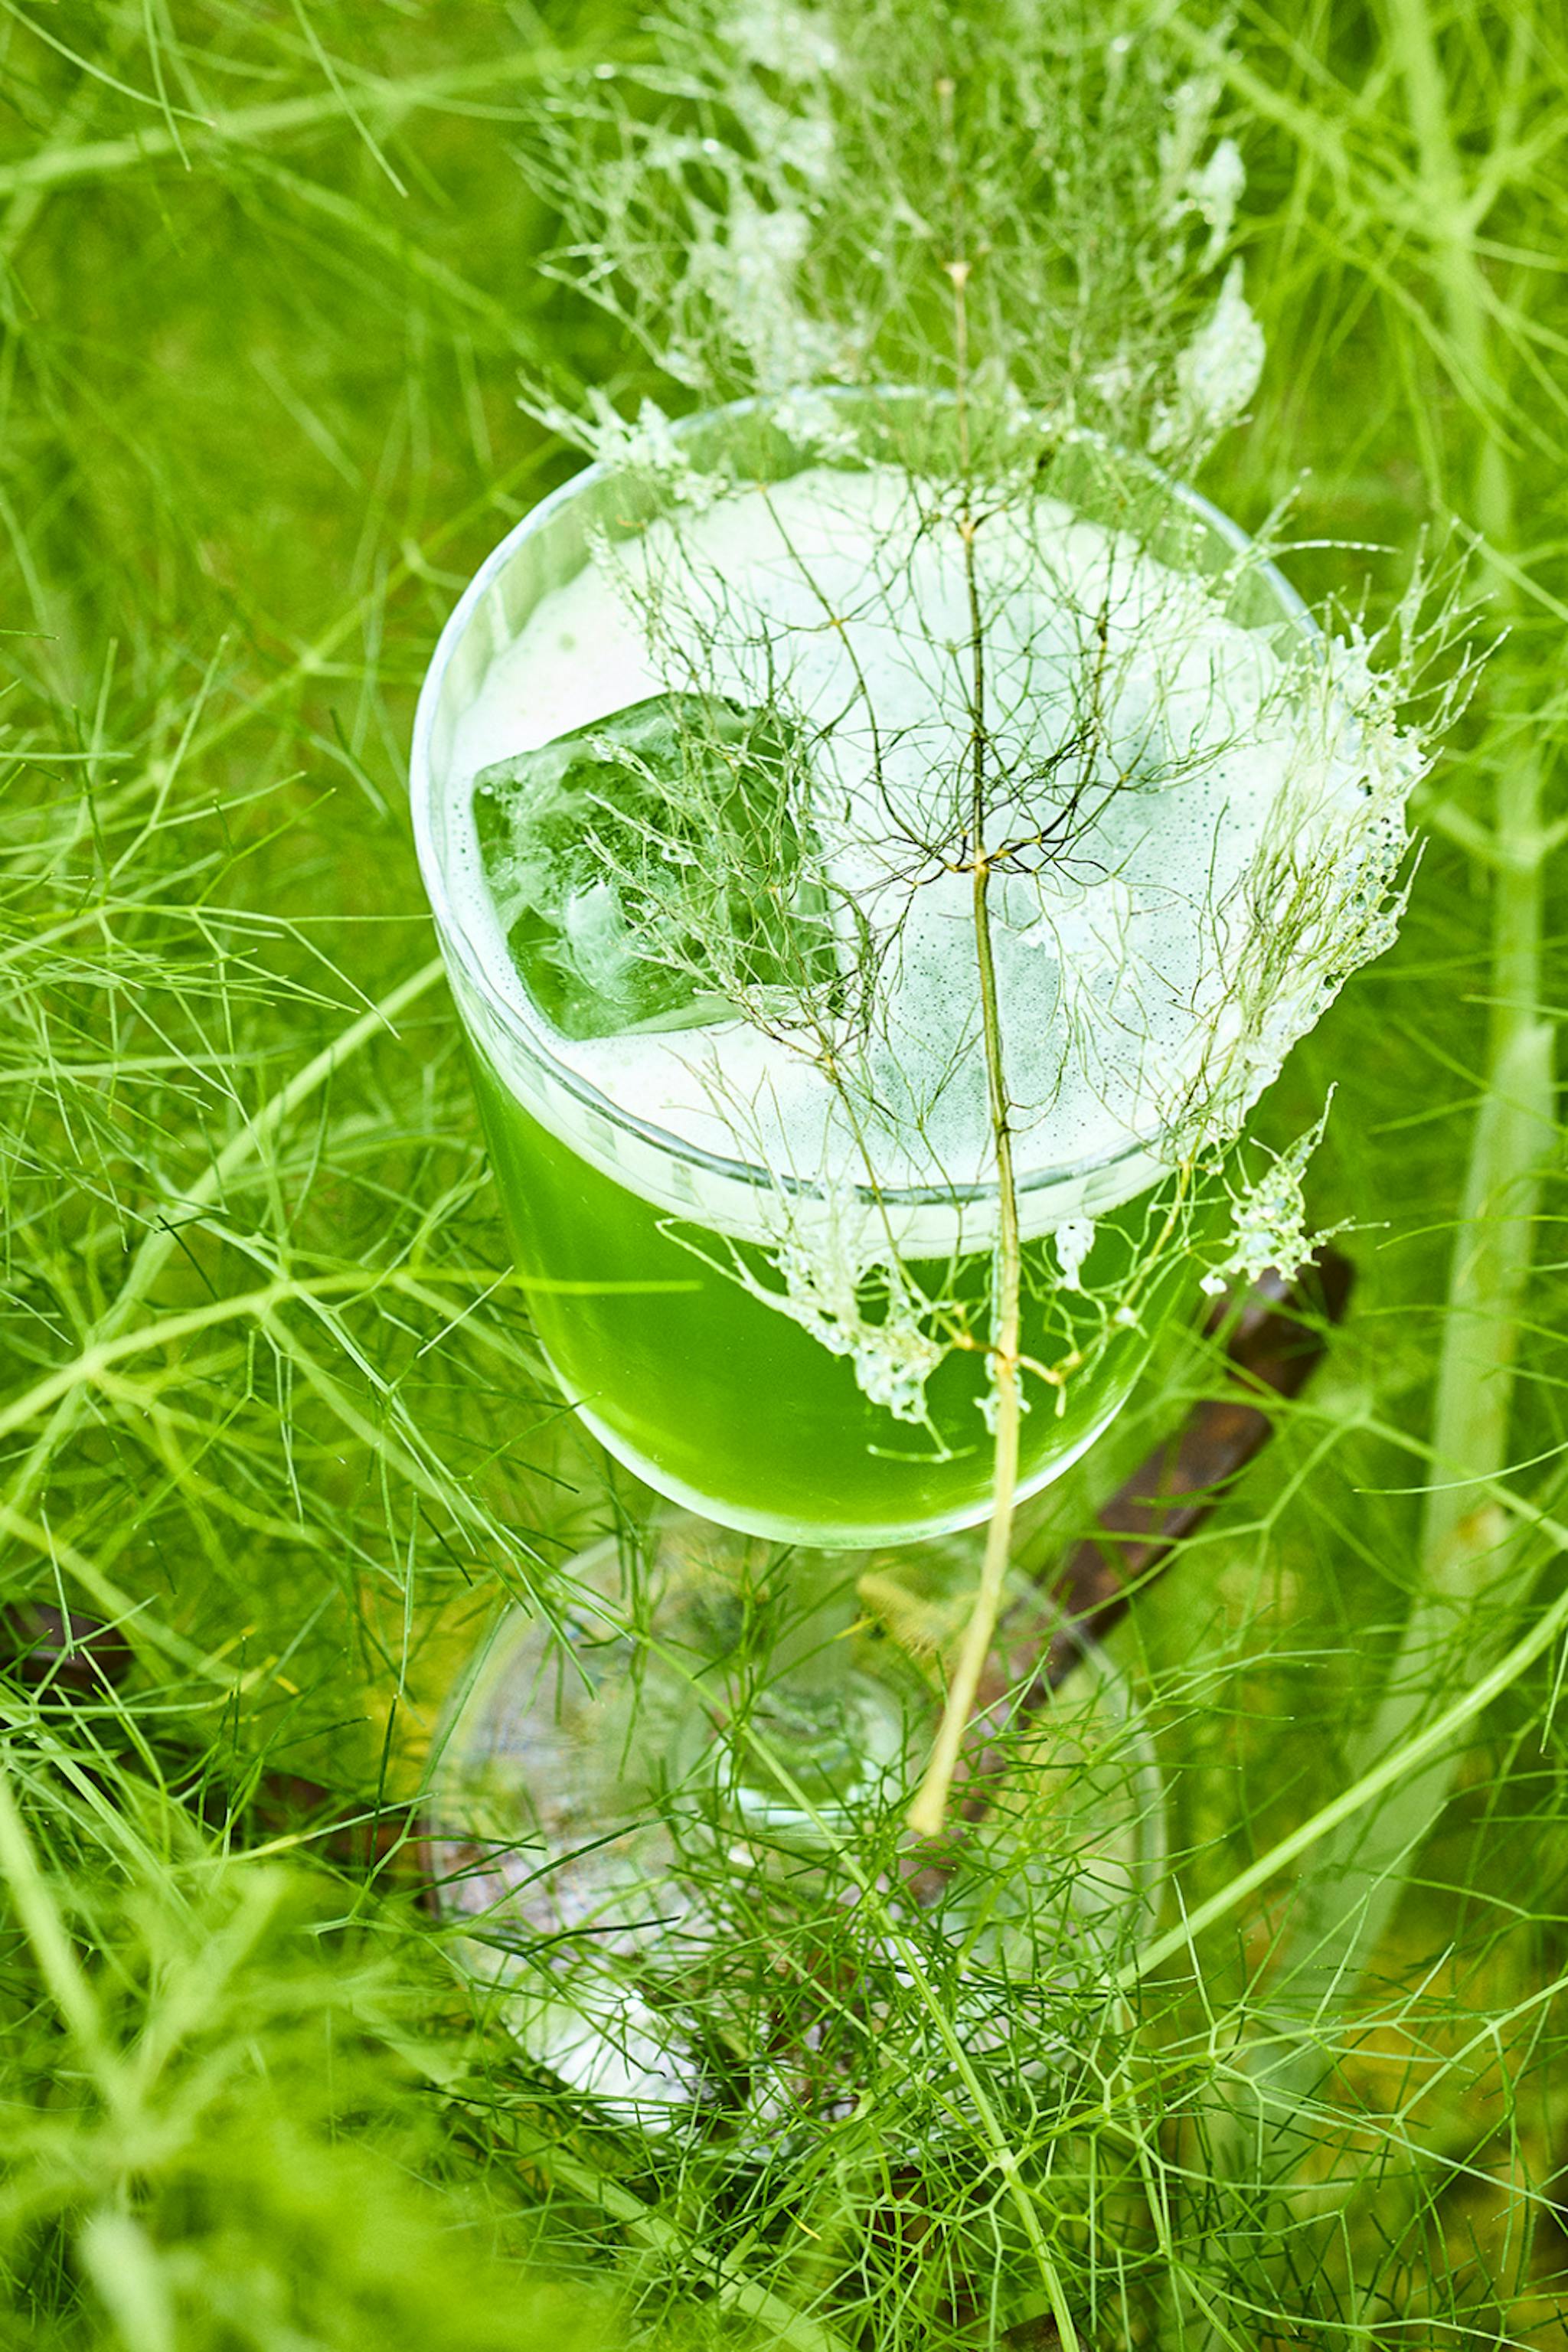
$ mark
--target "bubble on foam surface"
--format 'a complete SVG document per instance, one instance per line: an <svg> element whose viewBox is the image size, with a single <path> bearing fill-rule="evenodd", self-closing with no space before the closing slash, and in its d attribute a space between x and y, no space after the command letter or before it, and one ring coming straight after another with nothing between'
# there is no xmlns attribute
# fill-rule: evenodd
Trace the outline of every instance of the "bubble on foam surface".
<svg viewBox="0 0 1568 2352"><path fill-rule="evenodd" d="M1081 1269L1092 1247L1096 1231L1094 1220L1080 1218L1065 1221L1055 1229L1053 1240L1063 1287L1076 1291L1082 1290Z"/></svg>

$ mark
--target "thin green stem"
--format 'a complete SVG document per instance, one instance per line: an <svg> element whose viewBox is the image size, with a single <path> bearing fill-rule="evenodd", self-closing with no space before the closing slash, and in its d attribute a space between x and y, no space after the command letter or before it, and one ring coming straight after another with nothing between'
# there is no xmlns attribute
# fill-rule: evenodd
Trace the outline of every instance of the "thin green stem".
<svg viewBox="0 0 1568 2352"><path fill-rule="evenodd" d="M1061 2275L1016 2150L952 2016L941 2001L920 1952L879 1883L865 1871L840 1824L817 1807L782 1759L748 1721L738 1727L795 1805L809 1816L858 1889L867 1908L874 1912L972 2103L994 2167L1003 2179L1038 2266L1063 2352L1080 2352L1081 2342L1068 2303Z"/></svg>
<svg viewBox="0 0 1568 2352"><path fill-rule="evenodd" d="M1254 2116L1243 2118L1247 2095L1235 2091L1215 2127L1215 2159L1225 2172L1280 2192L1299 2156L1300 2111L1326 2071L1320 2021L1351 2011L1418 1853L1449 1800L1461 1750L1459 1734L1552 1643L1568 1621L1568 1604L1560 1600L1500 1658L1496 1645L1540 1556L1525 1528L1508 1528L1498 1484L1508 1461L1514 1375L1544 1168L1553 1149L1553 1026L1541 1013L1544 865L1553 841L1542 823L1543 772L1537 730L1510 719L1508 693L1499 696L1500 751L1491 828L1477 828L1492 893L1489 1039L1484 1091L1476 1115L1447 1286L1429 1446L1434 1478L1424 1505L1417 1584L1377 1706L1350 1748L1351 1786L1141 1958L1141 1970L1166 1958L1299 1856L1312 1852L1276 1948L1266 2032L1243 2055ZM1449 373L1470 395L1477 424L1470 498L1496 608L1510 616L1519 604L1515 496L1504 427L1509 401L1494 349L1492 309L1473 243L1477 215L1453 128L1447 84L1426 0L1386 0L1390 44L1416 148L1424 233L1443 303ZM1476 1607L1489 1594L1500 1603L1493 1637L1476 1635ZM1310 2189L1322 2221L1352 2194L1348 2178L1334 2193ZM1434 1715L1435 1696L1458 1683L1462 1696Z"/></svg>
<svg viewBox="0 0 1568 2352"><path fill-rule="evenodd" d="M504 2132L519 2155L553 2181L598 2208L631 2238L665 2260L691 2265L694 2251L688 2236L608 2173L575 2157L562 2142L509 2115ZM832 2326L805 2314L749 2275L732 2256L705 2252L698 2260L711 2277L715 2303L766 2327L770 2345L791 2347L791 2352L848 2352L848 2340Z"/></svg>
<svg viewBox="0 0 1568 2352"><path fill-rule="evenodd" d="M42 1871L14 1795L8 1756L0 1748L0 1873L9 1885L16 1910L47 1987L110 2109L123 2115L128 2102L122 2067L108 2039L90 1982L83 1970Z"/></svg>
<svg viewBox="0 0 1568 2352"><path fill-rule="evenodd" d="M1342 1824L1354 1821L1388 1791L1398 1788L1434 1758L1447 1755L1460 1734L1568 1630L1568 1593L1561 1594L1493 1665L1428 1724L1269 1848L1205 1902L1184 1914L1179 1924L1149 1943L1117 1974L1115 1989L1125 1992L1180 1954L1190 1950L1197 1937L1238 1908L1247 1897L1279 1876L1300 1856L1324 1843ZM1568 1548L1568 1529L1552 1521L1537 1522L1558 1553Z"/></svg>
<svg viewBox="0 0 1568 2352"><path fill-rule="evenodd" d="M352 121L391 126L411 113L512 81L530 83L572 61L570 55L552 51L536 42L467 66L397 82L357 77L352 92L337 86L310 95L187 117L182 129L167 121L114 139L46 146L16 162L0 166L0 202L22 191L41 192L86 181L100 181L173 156L188 170L192 154L251 146L291 133Z"/></svg>
<svg viewBox="0 0 1568 2352"><path fill-rule="evenodd" d="M190 1219L214 1205L251 1160L261 1155L303 1105L370 1041L392 1031L395 1023L444 973L440 957L428 961L360 1016L308 1063L252 1116L185 1193L143 1240L116 1297L87 1337L80 1357L117 1339L179 1245ZM73 1381L65 1387L48 1423L19 1467L5 1500L9 1511L26 1516L58 1450L77 1426L90 1391L87 1384Z"/></svg>
<svg viewBox="0 0 1568 2352"><path fill-rule="evenodd" d="M1542 770L1532 730L1510 729L1495 791L1490 1030L1485 1092L1477 1114L1450 1274L1431 1433L1436 1482L1426 1502L1417 1591L1378 1705L1352 1752L1352 1770L1363 1771L1399 1746L1424 1717L1482 1593L1509 1591L1515 1545L1503 1542L1494 1510L1472 1502L1479 1485L1500 1475L1507 1461L1514 1368L1544 1168L1553 1146L1553 1026L1539 1013L1545 849L1542 815ZM1424 176L1435 265L1443 289L1448 329L1468 379L1487 387L1473 473L1475 515L1486 543L1508 551L1515 540L1513 486L1500 423L1507 404L1497 376L1481 277L1466 226L1465 184L1426 0L1391 0L1391 26ZM1399 1798L1330 1843L1300 1888L1278 1979L1292 2013L1312 2014L1326 1997L1350 2001L1400 1893L1405 1867L1446 1801L1458 1759L1451 1754L1401 1787ZM1509 571L1490 566L1489 585L1500 610L1510 614L1516 598Z"/></svg>
<svg viewBox="0 0 1568 2352"><path fill-rule="evenodd" d="M990 1353L995 1426L993 1500L976 1594L930 1761L908 1818L916 1835L935 1838L942 1827L949 1791L998 1616L1010 1558L1019 1461L1021 1257L1010 1115L989 903L992 867L986 846L988 743L984 628L979 592L969 412L968 260L964 252L962 188L953 174L958 250L947 268L952 292L956 371L956 418L964 499L960 518L969 623L970 842L972 903L990 1123L996 1169L999 1221L994 1258L994 1324ZM952 85L939 85L951 152Z"/></svg>

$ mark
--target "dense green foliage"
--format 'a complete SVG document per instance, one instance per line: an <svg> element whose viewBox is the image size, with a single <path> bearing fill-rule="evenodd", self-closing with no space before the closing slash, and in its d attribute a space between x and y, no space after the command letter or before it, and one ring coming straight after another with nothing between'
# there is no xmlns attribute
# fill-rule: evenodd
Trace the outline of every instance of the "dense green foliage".
<svg viewBox="0 0 1568 2352"><path fill-rule="evenodd" d="M519 369L607 383L624 408L646 389L628 343L540 268L556 227L530 172L546 74L645 53L650 37L621 8L87 0L5 9L0 37L0 660L3 1259L0 1601L58 1602L121 1625L135 1667L113 1693L8 1670L0 1684L0 2336L126 2350L625 2341L645 2329L834 2352L913 2346L1562 2343L1565 1780L1557 1711L1563 1642L1563 1303L1551 1031L1561 986L1553 859L1563 702L1565 47L1555 12L1411 0L1242 9L1224 59L1201 5L1169 13L1249 165L1242 241L1270 356L1252 416L1210 460L1204 487L1251 527L1292 494L1290 572L1315 594L1365 578L1374 615L1395 603L1420 534L1452 511L1479 535L1476 583L1508 636L1421 811L1429 835L1399 947L1353 983L1270 1099L1265 1129L1284 1141L1339 1087L1311 1183L1317 1222L1348 1221L1359 1288L1327 1373L1117 1641L1152 1706L1173 1801L1173 1893L1138 1979L978 2055L952 2050L953 1965L935 1937L889 1990L893 2026L867 2042L855 2107L748 2165L648 2151L574 2113L470 2010L417 1896L406 1815L445 1687L502 1595L540 1597L580 1538L644 1503L562 1411L517 1302L410 845L401 789L414 694L439 625L472 564L570 458L518 405ZM1038 1516L1032 1541L1066 1541L1205 1373L1189 1351ZM909 0L902 50L954 77L988 29ZM874 1966L845 1913L821 1930L847 1970ZM1366 1802L1316 1818L1367 1775Z"/></svg>

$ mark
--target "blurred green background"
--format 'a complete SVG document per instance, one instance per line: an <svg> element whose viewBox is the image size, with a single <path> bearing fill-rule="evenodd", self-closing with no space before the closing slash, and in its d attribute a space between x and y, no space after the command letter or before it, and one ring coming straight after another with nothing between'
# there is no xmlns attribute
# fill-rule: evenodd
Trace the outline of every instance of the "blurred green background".
<svg viewBox="0 0 1568 2352"><path fill-rule="evenodd" d="M935 2134L941 2097L916 2077L878 2084L885 2122L747 2174L647 2155L581 2125L471 2013L416 1896L405 1813L443 1692L503 1594L549 1593L551 1568L642 1499L564 1416L515 1298L410 844L403 789L414 698L441 622L479 558L572 460L518 406L519 371L548 356L629 400L647 391L624 344L540 271L553 229L518 158L550 75L658 49L629 7L71 0L0 13L0 758L4 1284L0 1595L122 1621L136 1672L118 1695L5 1677L0 1852L0 2247L8 2342L144 2351L627 2341L643 2330L805 2347L1059 2341L1050 2323L984 2289L1016 2265L976 2156L910 2178L888 2150ZM1549 1028L1562 980L1547 821L1563 705L1563 26L1554 14L1334 4L1241 10L1222 109L1248 161L1248 287L1271 347L1260 398L1203 486L1251 529L1292 494L1290 573L1310 595L1365 581L1374 615L1396 598L1419 535L1454 511L1492 547L1483 630L1510 634L1422 808L1430 829L1399 948L1353 983L1270 1099L1264 1132L1285 1141L1339 1088L1310 1201L1357 1263L1355 1310L1323 1381L1121 1639L1160 1723L1184 1902L1209 1897L1346 1779L1346 1738L1421 1573L1423 1455L1442 1360L1479 1448L1467 1493L1499 1516L1490 1480L1550 1512L1564 1443L1561 1186L1499 1040L1510 1018ZM1208 2197L1203 2106L1267 1978L1289 1876L1251 1895L1145 1993L1098 2121L1076 2110L1030 2144L1037 2189L1092 2345L1200 2343L1168 2301L1178 2273L1243 2343L1563 2343L1564 1762L1550 1651L1475 1720L1440 1828L1408 1853L1360 2005L1327 2030L1319 2173L1358 2147L1382 2166L1349 2217L1279 2268L1279 2216ZM1554 1551L1521 1565L1499 1518L1462 1597L1433 1706L1562 1581ZM1202 1375L1183 1360L1048 1508L1064 1543ZM1198 6L1163 13L1201 71L1216 19ZM933 35L933 68L992 34L983 9ZM1473 1229L1485 1263L1456 1298L1451 1256Z"/></svg>

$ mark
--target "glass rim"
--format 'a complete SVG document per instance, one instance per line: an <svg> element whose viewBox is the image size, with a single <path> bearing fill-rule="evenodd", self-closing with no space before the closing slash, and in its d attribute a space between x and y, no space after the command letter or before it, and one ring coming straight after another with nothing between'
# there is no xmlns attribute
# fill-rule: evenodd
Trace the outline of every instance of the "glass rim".
<svg viewBox="0 0 1568 2352"><path fill-rule="evenodd" d="M409 793L416 856L444 957L458 959L464 977L511 1044L590 1112L662 1156L734 1184L809 1199L849 1198L868 1208L913 1209L997 1202L999 1181L886 1186L858 1180L842 1183L799 1178L706 1148L626 1108L552 1049L544 1015L530 1021L521 988L515 998L497 986L488 959L469 934L453 905L433 823L437 791L431 753L437 709L446 677L478 609L522 547L575 499L612 481L625 467L597 458L586 464L530 508L491 550L473 574L440 632L419 691L411 745ZM921 401L943 408L955 403L952 392L915 385L795 386L774 394L753 394L671 421L668 430L679 441L729 420L766 414L795 399ZM1018 1172L1013 1189L1019 1199L1079 1183L1150 1157L1159 1139L1147 1136L1072 1160ZM1120 457L1200 519L1239 555L1257 553L1257 542L1231 516L1142 453L1121 451ZM1281 621L1293 623L1309 643L1321 638L1321 628L1304 600L1270 558L1259 556L1256 570L1279 600ZM1105 448L1113 446L1098 432L1079 426L1063 437Z"/></svg>

